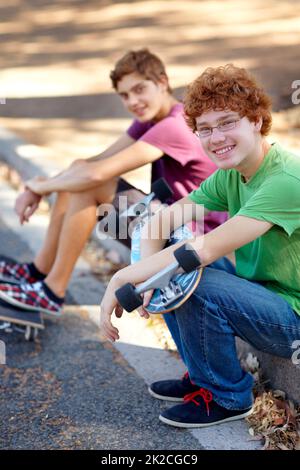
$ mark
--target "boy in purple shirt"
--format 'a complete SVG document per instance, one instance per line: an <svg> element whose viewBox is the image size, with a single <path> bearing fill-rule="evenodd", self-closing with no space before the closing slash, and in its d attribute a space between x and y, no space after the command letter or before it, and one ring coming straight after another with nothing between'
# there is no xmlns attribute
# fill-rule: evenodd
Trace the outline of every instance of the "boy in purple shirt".
<svg viewBox="0 0 300 470"><path fill-rule="evenodd" d="M172 94L164 66L158 57L145 50L131 51L118 61L110 76L114 87L125 107L136 118L126 133L100 155L86 160L77 160L66 170L51 178L37 177L27 182L24 192L17 199L15 208L21 223L27 222L37 208L42 197L54 192L57 194L44 244L32 263L20 264L0 262L0 276L15 283L1 285L0 296L6 301L23 308L57 315L61 313L66 289L75 264L95 224L97 215L97 207L102 204L113 203L117 206L117 195L127 195L129 204L142 197L142 192L135 189L119 176L148 163L153 164L152 181L164 175L174 192L174 200L180 199L194 189L215 170L215 166L204 153L200 143L185 123L182 106ZM224 220L224 215L211 214L206 222L206 231L214 228Z"/></svg>

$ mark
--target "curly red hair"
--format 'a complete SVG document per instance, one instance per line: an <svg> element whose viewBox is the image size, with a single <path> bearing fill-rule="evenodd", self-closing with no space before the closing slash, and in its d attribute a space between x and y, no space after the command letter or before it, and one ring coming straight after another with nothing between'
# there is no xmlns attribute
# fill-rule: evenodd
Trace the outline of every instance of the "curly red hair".
<svg viewBox="0 0 300 470"><path fill-rule="evenodd" d="M267 135L270 130L272 121L271 112L271 99L257 83L255 79L249 75L245 69L237 67L231 64L215 68L209 67L193 82L187 88L184 99L184 107L187 123L194 133L196 129L196 118L211 110L230 110L238 112L241 117L246 116L252 122L257 122L260 117L262 118L262 126L260 131L262 135Z"/></svg>

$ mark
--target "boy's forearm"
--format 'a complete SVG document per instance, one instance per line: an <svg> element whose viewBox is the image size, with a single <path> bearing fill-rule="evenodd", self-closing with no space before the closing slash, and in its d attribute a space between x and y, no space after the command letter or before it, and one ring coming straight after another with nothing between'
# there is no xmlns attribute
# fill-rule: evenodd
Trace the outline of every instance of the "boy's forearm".
<svg viewBox="0 0 300 470"><path fill-rule="evenodd" d="M199 208L187 196L173 204L158 212L148 220L143 229L141 235L141 259L145 258L163 249L166 243L170 238L171 233L178 228L194 219L203 217L202 210L198 214Z"/></svg>
<svg viewBox="0 0 300 470"><path fill-rule="evenodd" d="M170 264L174 262L175 259L173 253L179 247L187 242L183 241L168 247L150 256L146 259L142 259L142 260L121 270L115 274L115 278L118 285L122 285L128 282L135 284L138 284L147 280ZM207 265L210 261L210 258L204 247L202 236L196 239L187 241L196 251L201 260L201 266Z"/></svg>
<svg viewBox="0 0 300 470"><path fill-rule="evenodd" d="M46 180L46 181L40 183L40 187L41 191L45 194L55 192L69 191L70 192L79 192L94 188L98 186L100 182L96 176L101 173L101 167L100 169L101 162L86 162L79 166L75 167L71 167L55 176Z"/></svg>
<svg viewBox="0 0 300 470"><path fill-rule="evenodd" d="M202 267L206 266L229 253L245 245L266 233L272 227L271 223L241 216L234 216L234 217L212 231L205 235L199 236L192 240L187 241L197 253L200 258ZM118 272L115 276L117 277L120 284L128 282L136 284L145 281L174 261L173 251L186 242L182 241L148 257Z"/></svg>
<svg viewBox="0 0 300 470"><path fill-rule="evenodd" d="M135 140L129 136L127 132L120 136L120 138L98 155L91 157L86 160L89 162L94 162L107 159L108 158L118 153L127 148L135 142Z"/></svg>
<svg viewBox="0 0 300 470"><path fill-rule="evenodd" d="M46 181L41 184L41 188L44 193L60 192L64 191L69 192L79 192L96 187L98 183L94 180L84 175L73 174L72 172L66 172L50 179Z"/></svg>
<svg viewBox="0 0 300 470"><path fill-rule="evenodd" d="M177 243L176 248L174 245L167 248L152 255L147 258L126 267L115 274L116 279L120 285L130 282L136 284L143 282L148 279L174 261L173 251L184 243Z"/></svg>

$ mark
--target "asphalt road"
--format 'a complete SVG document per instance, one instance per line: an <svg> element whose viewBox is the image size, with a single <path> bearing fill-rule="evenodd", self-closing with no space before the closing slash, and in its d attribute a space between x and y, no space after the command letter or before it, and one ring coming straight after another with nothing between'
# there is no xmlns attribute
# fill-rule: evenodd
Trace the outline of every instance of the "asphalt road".
<svg viewBox="0 0 300 470"><path fill-rule="evenodd" d="M0 332L0 338L6 344L6 365L0 366L0 449L81 449L118 450L142 449L146 450L167 449L195 450L201 448L198 441L187 431L169 427L159 422L158 415L168 405L154 399L148 394L145 382L110 343L101 341L98 328L75 306L58 321L46 321L46 328L35 343L26 342L21 334ZM31 259L31 254L26 244L3 224L0 218L0 255L13 256L21 260Z"/></svg>

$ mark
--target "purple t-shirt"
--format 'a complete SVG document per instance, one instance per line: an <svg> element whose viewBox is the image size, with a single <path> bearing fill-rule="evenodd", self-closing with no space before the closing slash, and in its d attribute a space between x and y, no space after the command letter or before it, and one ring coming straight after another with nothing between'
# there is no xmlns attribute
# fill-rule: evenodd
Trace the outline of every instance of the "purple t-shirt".
<svg viewBox="0 0 300 470"><path fill-rule="evenodd" d="M163 153L162 157L152 163L152 171L151 180L154 181L161 177L164 177L174 192L171 203L184 197L192 191L198 188L202 181L212 174L216 169L215 165L207 156L204 152L199 139L195 136L187 125L184 118L183 111L183 105L179 103L173 106L168 116L157 123L153 122L142 123L135 119L127 131L129 136L135 140L140 140L159 148ZM216 212L212 212L205 217L205 231L206 233L225 221L227 217L226 213Z"/></svg>

